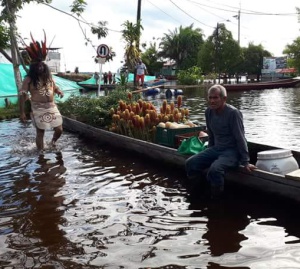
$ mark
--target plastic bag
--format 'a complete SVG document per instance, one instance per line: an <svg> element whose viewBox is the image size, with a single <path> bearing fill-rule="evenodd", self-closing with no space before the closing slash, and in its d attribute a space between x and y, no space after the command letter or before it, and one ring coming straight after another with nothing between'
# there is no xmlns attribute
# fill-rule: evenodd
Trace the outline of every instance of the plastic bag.
<svg viewBox="0 0 300 269"><path fill-rule="evenodd" d="M206 149L206 145L200 140L198 136L194 136L187 139L184 139L178 149L178 152L185 155L193 155L198 153Z"/></svg>

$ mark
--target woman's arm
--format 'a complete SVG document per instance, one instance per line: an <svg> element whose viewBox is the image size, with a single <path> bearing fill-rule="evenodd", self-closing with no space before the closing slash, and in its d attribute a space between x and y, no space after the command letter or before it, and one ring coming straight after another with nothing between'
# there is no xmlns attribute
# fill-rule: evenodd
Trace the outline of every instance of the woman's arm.
<svg viewBox="0 0 300 269"><path fill-rule="evenodd" d="M53 79L53 83L54 93L56 93L61 99L64 95L64 94L55 83Z"/></svg>

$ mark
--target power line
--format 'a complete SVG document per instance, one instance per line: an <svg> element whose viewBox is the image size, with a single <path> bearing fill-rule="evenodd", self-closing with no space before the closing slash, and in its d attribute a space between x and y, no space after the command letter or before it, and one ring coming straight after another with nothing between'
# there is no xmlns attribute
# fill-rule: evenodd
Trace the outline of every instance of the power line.
<svg viewBox="0 0 300 269"><path fill-rule="evenodd" d="M211 2L216 4L235 9L240 10L242 14L252 15L256 15L275 16L297 16L298 14L297 12L293 13L268 13L257 11L249 10L245 9L241 9L238 7L231 6L223 4L220 4L212 1L208 1L211 3ZM237 11L221 8L216 7L214 6L206 5L202 3L197 2L192 0L186 0L184 1L192 2L195 4L218 10L222 11L233 12L231 13L236 13Z"/></svg>
<svg viewBox="0 0 300 269"><path fill-rule="evenodd" d="M183 24L175 18L170 15L160 8L154 4L149 0L146 1L148 2L158 9L169 17L181 24Z"/></svg>
<svg viewBox="0 0 300 269"><path fill-rule="evenodd" d="M80 19L74 16L74 15L67 12L59 9L50 5L51 4L41 3L42 4L62 13L63 13L73 18L79 22L83 23L89 26L98 27L92 23L87 22L82 16L80 16L84 19ZM107 28L108 31L118 32L120 33L123 31L115 30Z"/></svg>
<svg viewBox="0 0 300 269"><path fill-rule="evenodd" d="M171 3L184 13L188 16L201 24L202 24L207 27L214 28L214 27L208 25L200 21L189 14L184 10L181 8L171 0L169 0Z"/></svg>

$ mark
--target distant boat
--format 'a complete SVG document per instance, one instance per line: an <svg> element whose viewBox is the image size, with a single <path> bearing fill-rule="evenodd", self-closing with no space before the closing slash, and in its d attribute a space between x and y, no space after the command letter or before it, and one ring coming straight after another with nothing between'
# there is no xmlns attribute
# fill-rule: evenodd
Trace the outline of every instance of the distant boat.
<svg viewBox="0 0 300 269"><path fill-rule="evenodd" d="M232 91L251 90L258 90L269 89L286 88L297 87L295 86L300 85L300 77L294 77L296 78L286 79L280 79L275 81L261 82L251 83L231 84L222 84L226 89L228 91Z"/></svg>
<svg viewBox="0 0 300 269"><path fill-rule="evenodd" d="M145 78L143 87L147 88L146 87L162 86L168 81L165 79L158 79L154 76L150 76L146 75ZM94 90L98 89L98 85L94 77L92 77L89 79L84 81L78 82L79 85L83 87L87 90ZM102 79L101 81L101 85L100 89L114 89L118 83L118 77L120 76L116 76L117 81L116 84L104 84ZM134 74L130 73L129 73L127 78L127 82L129 83L133 83L134 79Z"/></svg>
<svg viewBox="0 0 300 269"><path fill-rule="evenodd" d="M143 86L146 87L162 86L167 82L169 81L163 78L159 78L157 79L145 81Z"/></svg>

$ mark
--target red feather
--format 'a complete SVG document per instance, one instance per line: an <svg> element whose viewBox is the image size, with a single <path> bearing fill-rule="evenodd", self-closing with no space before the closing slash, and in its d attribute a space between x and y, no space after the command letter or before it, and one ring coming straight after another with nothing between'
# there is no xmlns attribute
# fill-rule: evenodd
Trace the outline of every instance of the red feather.
<svg viewBox="0 0 300 269"><path fill-rule="evenodd" d="M43 41L41 42L42 46L42 52L45 57L46 57L47 53L46 42L46 35L45 30L43 30L44 32L44 43Z"/></svg>
<svg viewBox="0 0 300 269"><path fill-rule="evenodd" d="M41 41L41 44L33 38L31 31L30 34L32 42L31 41L28 47L25 42L22 39L23 44L25 45L25 49L30 57L32 62L39 61L44 61L46 58L48 50L46 46L46 34L44 30L44 41Z"/></svg>

